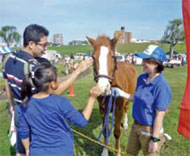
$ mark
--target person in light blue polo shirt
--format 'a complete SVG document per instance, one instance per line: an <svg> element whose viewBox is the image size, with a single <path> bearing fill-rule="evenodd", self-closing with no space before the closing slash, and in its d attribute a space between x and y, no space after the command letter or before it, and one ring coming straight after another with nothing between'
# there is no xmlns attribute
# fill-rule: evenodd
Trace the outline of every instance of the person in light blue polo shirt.
<svg viewBox="0 0 190 156"><path fill-rule="evenodd" d="M164 70L163 62L167 59L165 53L161 47L154 45L150 45L145 51L137 54L137 56L143 59L143 71L145 72L138 77L137 85L135 94L128 97L133 101L133 106L132 115L134 119L134 123L132 127L128 141L127 154L133 155L137 156L141 148L144 155L149 156L158 156L161 147L165 140L163 133L163 126L162 124L165 113L168 108L171 101L171 90L169 85L161 72Z"/></svg>

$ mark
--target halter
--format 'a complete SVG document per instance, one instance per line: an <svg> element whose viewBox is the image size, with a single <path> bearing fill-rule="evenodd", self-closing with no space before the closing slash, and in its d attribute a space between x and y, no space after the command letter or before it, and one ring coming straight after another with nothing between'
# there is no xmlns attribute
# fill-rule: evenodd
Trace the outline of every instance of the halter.
<svg viewBox="0 0 190 156"><path fill-rule="evenodd" d="M114 68L113 75L111 76L104 75L102 74L98 75L96 71L94 69L94 81L96 81L97 82L99 78L107 78L110 82L111 84L113 82L115 74L117 69L117 64L115 55L114 57L113 55L114 59ZM92 56L93 60L95 60L94 56L93 58Z"/></svg>

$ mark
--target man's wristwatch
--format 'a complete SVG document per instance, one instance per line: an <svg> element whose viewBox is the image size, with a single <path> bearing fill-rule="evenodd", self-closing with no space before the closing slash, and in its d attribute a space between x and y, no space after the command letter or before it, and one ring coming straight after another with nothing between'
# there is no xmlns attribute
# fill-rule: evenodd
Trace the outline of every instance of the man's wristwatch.
<svg viewBox="0 0 190 156"><path fill-rule="evenodd" d="M152 135L150 139L154 142L159 142L160 140L160 138L154 137Z"/></svg>

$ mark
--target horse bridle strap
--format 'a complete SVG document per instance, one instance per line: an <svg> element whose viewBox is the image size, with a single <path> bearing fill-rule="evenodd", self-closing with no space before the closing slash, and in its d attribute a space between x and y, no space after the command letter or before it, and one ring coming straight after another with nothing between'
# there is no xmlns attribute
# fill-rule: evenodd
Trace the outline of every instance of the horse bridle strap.
<svg viewBox="0 0 190 156"><path fill-rule="evenodd" d="M107 78L108 79L112 82L114 78L112 77L110 77L106 75L98 75L93 78L95 79L93 80L98 81L98 79L104 77L102 78Z"/></svg>
<svg viewBox="0 0 190 156"><path fill-rule="evenodd" d="M95 81L97 82L99 78L103 78L101 77L106 78L112 83L114 79L115 74L117 69L117 65L116 58L114 55L114 66L113 77L112 77L106 75L102 75L104 74L97 75L95 71L94 75L95 73L94 80ZM93 56L93 60L96 60L94 58Z"/></svg>

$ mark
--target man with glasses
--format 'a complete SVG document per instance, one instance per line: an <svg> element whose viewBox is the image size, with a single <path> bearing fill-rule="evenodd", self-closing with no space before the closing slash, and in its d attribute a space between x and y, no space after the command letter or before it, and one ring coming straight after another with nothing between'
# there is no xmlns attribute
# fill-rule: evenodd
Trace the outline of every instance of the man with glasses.
<svg viewBox="0 0 190 156"><path fill-rule="evenodd" d="M5 86L8 99L10 103L10 112L15 114L15 123L16 129L18 128L19 124L19 120L20 110L18 106L22 104L21 95L21 84L25 75L26 75L25 69L25 65L31 63L31 59L32 61L33 66L39 65L43 63L51 63L46 59L41 57L45 50L47 50L48 43L47 39L49 34L48 30L42 26L34 24L27 26L25 30L23 35L24 41L24 48L14 53L5 59L3 67L3 73L5 80ZM84 71L92 64L92 60L90 59L84 61L80 63L76 70L72 73L68 79L64 80L64 82L60 82L59 88L55 91L55 94L57 94L61 95L77 78L80 73ZM18 134L17 133L16 150L16 156L25 156L25 151L20 138Z"/></svg>

